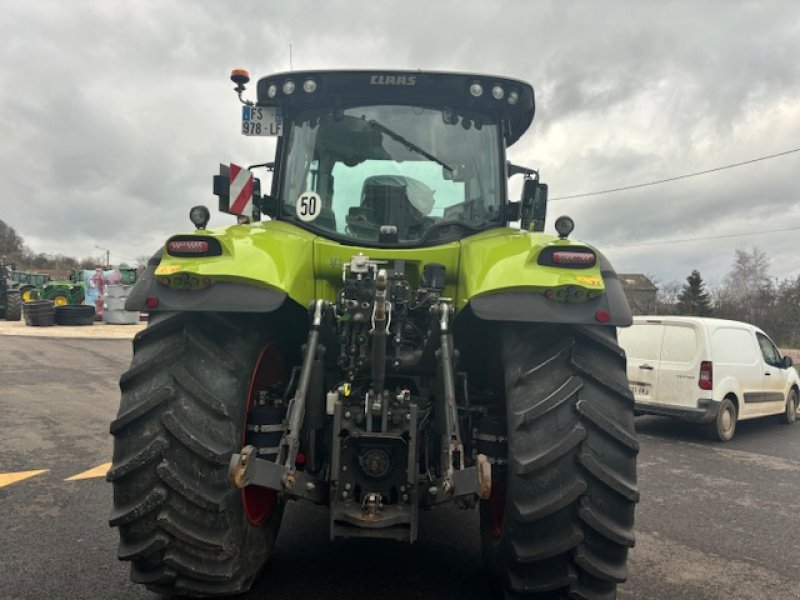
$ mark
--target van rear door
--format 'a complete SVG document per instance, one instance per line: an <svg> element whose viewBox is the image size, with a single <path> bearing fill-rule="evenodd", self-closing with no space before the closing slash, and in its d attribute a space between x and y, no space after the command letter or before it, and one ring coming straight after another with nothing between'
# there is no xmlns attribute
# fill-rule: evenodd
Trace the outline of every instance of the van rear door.
<svg viewBox="0 0 800 600"><path fill-rule="evenodd" d="M700 325L693 323L686 323L666 322L664 330L658 378L658 401L667 405L697 408L698 397L701 391L698 386L699 368L701 360L701 333L699 329Z"/></svg>
<svg viewBox="0 0 800 600"><path fill-rule="evenodd" d="M657 399L656 391L658 386L658 379L661 345L664 333L664 324L660 321L643 321L634 323L631 327L619 329L619 343L625 349L627 358L627 374L630 388L636 402L648 404L660 403Z"/></svg>

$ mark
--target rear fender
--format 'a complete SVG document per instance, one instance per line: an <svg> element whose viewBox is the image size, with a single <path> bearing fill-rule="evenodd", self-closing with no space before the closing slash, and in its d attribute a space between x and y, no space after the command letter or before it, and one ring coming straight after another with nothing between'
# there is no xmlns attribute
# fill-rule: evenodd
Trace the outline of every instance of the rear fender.
<svg viewBox="0 0 800 600"><path fill-rule="evenodd" d="M278 221L267 221L251 225L238 225L216 230L201 230L178 236L182 240L212 240L217 251L207 256L177 256L169 252L167 243L150 259L143 275L139 278L126 302L126 310L165 311L267 312L277 310L289 297L304 307L314 298L313 253L314 235ZM158 304L153 309L147 306L148 298L153 298L150 304Z"/></svg>
<svg viewBox="0 0 800 600"><path fill-rule="evenodd" d="M491 321L533 322L596 325L601 323L616 326L629 326L632 322L632 315L619 278L608 260L597 250L579 242L557 239L549 235L509 230L496 230L492 236L475 236L474 241L462 242L462 256L459 281L459 308L468 308L478 318ZM538 259L546 248L585 249L593 250L597 258L596 264L588 268L561 268L540 264Z"/></svg>

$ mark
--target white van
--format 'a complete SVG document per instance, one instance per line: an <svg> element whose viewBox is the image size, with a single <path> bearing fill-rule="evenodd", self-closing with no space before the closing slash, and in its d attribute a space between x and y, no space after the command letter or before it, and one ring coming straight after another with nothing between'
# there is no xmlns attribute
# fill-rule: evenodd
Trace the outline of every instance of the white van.
<svg viewBox="0 0 800 600"><path fill-rule="evenodd" d="M780 415L783 422L790 424L796 421L800 391L800 380L790 358L781 356L776 346L762 330L746 323L711 318L668 316L635 316L632 327L619 329L619 341L627 355L627 373L631 390L634 396L636 413L671 416L707 425L713 438L726 442L734 436L736 421L771 415Z"/></svg>

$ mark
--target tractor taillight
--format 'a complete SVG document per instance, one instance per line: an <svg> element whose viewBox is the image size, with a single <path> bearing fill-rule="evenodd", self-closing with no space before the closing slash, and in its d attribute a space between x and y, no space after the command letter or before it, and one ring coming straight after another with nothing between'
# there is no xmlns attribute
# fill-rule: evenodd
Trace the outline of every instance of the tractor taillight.
<svg viewBox="0 0 800 600"><path fill-rule="evenodd" d="M590 267L594 265L595 261L595 256L592 252L576 251L556 251L551 254L553 264L561 266L579 266Z"/></svg>
<svg viewBox="0 0 800 600"><path fill-rule="evenodd" d="M216 239L212 237L185 235L176 236L168 240L166 246L166 253L172 256L183 257L218 256L222 255L222 248L220 242Z"/></svg>
<svg viewBox="0 0 800 600"><path fill-rule="evenodd" d="M596 254L589 248L578 246L569 246L565 247L551 246L542 250L538 257L538 264L545 266L573 269L582 269L594 267L597 261Z"/></svg>
<svg viewBox="0 0 800 600"><path fill-rule="evenodd" d="M704 390L712 390L713 386L713 367L711 361L701 361L698 384L700 388Z"/></svg>
<svg viewBox="0 0 800 600"><path fill-rule="evenodd" d="M173 240L168 243L167 248L169 254L204 254L208 252L209 245L207 241L203 240Z"/></svg>

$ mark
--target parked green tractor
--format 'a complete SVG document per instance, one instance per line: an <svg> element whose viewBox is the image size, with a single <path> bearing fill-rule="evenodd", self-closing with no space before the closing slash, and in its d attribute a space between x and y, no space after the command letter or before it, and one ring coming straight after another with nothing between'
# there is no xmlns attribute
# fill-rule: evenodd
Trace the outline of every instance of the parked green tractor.
<svg viewBox="0 0 800 600"><path fill-rule="evenodd" d="M189 212L195 231L169 237L132 290L126 309L150 312L149 327L135 337L132 367L120 378L121 405L110 431L114 435L112 525L120 530L119 559L131 561L131 579L166 595L217 596L246 592L261 571L274 546L287 500L297 500L325 506L331 538L381 538L410 543L418 539L421 512L448 502L479 510L482 551L502 597L531 599L558 598L611 599L624 579L638 497L633 404L615 328L631 324L631 313L614 270L598 249L569 238L575 224L565 215L555 220L555 235L545 233L547 188L535 170L508 163L505 151L526 132L534 116L533 88L522 81L494 76L430 72L336 71L289 72L259 79L256 102L241 99L250 75L238 69L231 76L242 104L242 134L276 139L275 161L250 167L224 166L213 182L221 211L236 215L237 225L206 230L210 211L200 205ZM508 199L507 178L523 176L521 201ZM257 167L272 173L268 194L250 172Z"/></svg>
<svg viewBox="0 0 800 600"><path fill-rule="evenodd" d="M41 288L40 299L48 300L52 300L56 306L73 305L77 305L82 304L85 298L85 292L83 282L75 282L68 280L54 280L48 282Z"/></svg>
<svg viewBox="0 0 800 600"><path fill-rule="evenodd" d="M41 293L41 289L50 279L49 275L44 274L21 271L13 269L10 272L10 277L17 285L20 291L23 303L24 302L40 298Z"/></svg>
<svg viewBox="0 0 800 600"><path fill-rule="evenodd" d="M0 262L0 313L6 321L19 321L21 318L22 296L20 288L20 283L12 278L12 273L16 270L14 265L10 265Z"/></svg>

